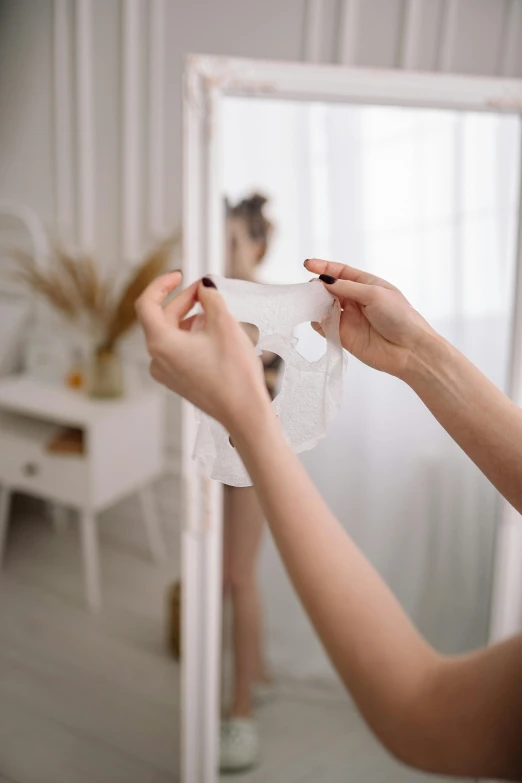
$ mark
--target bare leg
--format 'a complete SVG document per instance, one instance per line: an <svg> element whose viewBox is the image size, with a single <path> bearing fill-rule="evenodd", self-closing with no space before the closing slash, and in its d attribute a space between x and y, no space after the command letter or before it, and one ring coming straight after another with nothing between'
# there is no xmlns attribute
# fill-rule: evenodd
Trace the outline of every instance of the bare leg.
<svg viewBox="0 0 522 783"><path fill-rule="evenodd" d="M225 490L223 558L224 590L231 593L233 622L234 685L231 714L236 717L249 715L251 707L251 687L254 682L266 678L261 651L261 609L259 593L255 579L255 569L261 541L264 522L263 515L253 488L234 488L226 486Z"/></svg>
<svg viewBox="0 0 522 783"><path fill-rule="evenodd" d="M137 492L141 503L142 515L145 527L150 551L153 559L158 563L163 563L166 559L166 552L159 518L156 510L156 506L152 491L150 486L144 486Z"/></svg>

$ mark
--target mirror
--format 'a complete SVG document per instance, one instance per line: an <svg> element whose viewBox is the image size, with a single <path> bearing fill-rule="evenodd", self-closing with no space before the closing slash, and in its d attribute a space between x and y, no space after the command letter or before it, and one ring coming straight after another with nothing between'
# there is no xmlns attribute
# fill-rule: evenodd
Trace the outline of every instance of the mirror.
<svg viewBox="0 0 522 783"><path fill-rule="evenodd" d="M488 82L478 96L467 80L423 76L412 86L405 76L297 66L204 58L191 61L188 73L187 126L188 149L199 153L187 163L187 200L199 214L187 218L189 267L195 275L211 271L266 283L298 283L311 279L302 262L309 256L342 261L385 278L401 289L415 308L501 388L507 389L511 366L519 216L520 122L515 106L491 96L500 83ZM502 509L498 494L430 415L410 389L396 379L370 370L350 357L346 374L343 407L324 441L301 457L308 473L341 523L386 581L420 631L441 653L456 654L488 643L496 545ZM214 730L206 737L209 781L218 765L217 714L221 710L221 746L236 731L230 717L250 720L260 738L259 762L233 779L255 783L280 777L293 781L358 779L375 782L420 780L425 777L398 764L376 743L337 677L295 595L251 489L220 488L207 481L202 549L186 559L186 570L194 585L200 568L200 605L212 620L200 663L207 695L220 682ZM296 331L300 351L311 360L321 355L324 340L306 323ZM263 357L268 387L276 394L281 371L276 357ZM213 118L210 135L197 138L195 130L209 120L194 97L200 88ZM221 592L214 579L223 585L223 635L220 631ZM207 181L194 183L196 161ZM190 410L185 407L185 431L190 442ZM214 570L202 584L203 563ZM188 467L187 483L199 481ZM194 228L202 229L196 244Z"/></svg>
<svg viewBox="0 0 522 783"><path fill-rule="evenodd" d="M501 388L507 380L515 264L520 128L518 117L473 112L225 97L222 112L222 181L226 202L226 274L269 283L300 283L311 277L302 264L307 256L346 261L395 283L432 325L468 356ZM342 524L380 572L419 629L438 650L457 654L487 643L494 543L498 509L497 493L436 422L411 390L399 380L373 372L352 358L346 374L343 407L324 441L301 457L307 471ZM224 709L233 716L251 718L260 729L261 763L239 779L253 781L274 779L283 765L286 780L310 780L320 772L321 780L344 781L347 769L358 781L420 780L423 776L404 770L377 746L339 681L298 602L258 508L254 489L225 488L223 541L224 592L231 629L224 643ZM296 332L301 352L311 360L321 354L323 339L306 324Z"/></svg>

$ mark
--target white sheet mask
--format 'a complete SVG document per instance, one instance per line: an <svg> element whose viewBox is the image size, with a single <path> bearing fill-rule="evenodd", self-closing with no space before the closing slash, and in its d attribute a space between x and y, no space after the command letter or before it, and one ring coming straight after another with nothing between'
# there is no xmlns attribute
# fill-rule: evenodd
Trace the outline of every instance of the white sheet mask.
<svg viewBox="0 0 522 783"><path fill-rule="evenodd" d="M345 358L339 337L340 305L319 280L293 285L267 285L211 276L232 314L238 321L254 324L259 330L259 339L256 348L259 355L264 350L278 354L285 361L279 393L272 402L288 441L297 453L313 448L326 434L326 427L339 410L342 399L342 380ZM195 443L194 456L208 476L230 486L242 487L252 485L251 480L235 448L229 441L229 434L217 421L198 411L199 424ZM326 338L326 352L316 361L312 362L304 358L296 349L298 340L292 335L297 325L315 320L320 323Z"/></svg>

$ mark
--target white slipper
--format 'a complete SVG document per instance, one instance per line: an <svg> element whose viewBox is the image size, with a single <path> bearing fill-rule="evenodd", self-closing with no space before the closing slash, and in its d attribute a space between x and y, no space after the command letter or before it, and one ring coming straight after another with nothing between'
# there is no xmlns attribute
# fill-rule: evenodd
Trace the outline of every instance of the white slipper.
<svg viewBox="0 0 522 783"><path fill-rule="evenodd" d="M253 766L257 763L259 755L259 739L257 726L254 720L247 718L232 718L221 722L220 745L220 771L227 772L245 770Z"/></svg>

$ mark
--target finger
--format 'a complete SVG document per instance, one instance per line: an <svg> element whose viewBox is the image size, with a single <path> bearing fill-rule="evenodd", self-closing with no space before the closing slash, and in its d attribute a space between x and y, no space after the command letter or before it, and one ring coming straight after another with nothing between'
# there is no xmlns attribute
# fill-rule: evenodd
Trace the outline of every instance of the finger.
<svg viewBox="0 0 522 783"><path fill-rule="evenodd" d="M319 334L323 337L325 337L324 331L323 330L319 322L316 322L312 321L311 323L311 327Z"/></svg>
<svg viewBox="0 0 522 783"><path fill-rule="evenodd" d="M207 324L215 326L220 325L229 313L224 300L213 281L210 277L204 277L198 287L197 294L198 299L202 306L207 319Z"/></svg>
<svg viewBox="0 0 522 783"><path fill-rule="evenodd" d="M153 334L165 326L165 322L162 305L169 294L178 287L181 281L182 277L180 270L175 270L159 277L152 281L137 300L135 306L138 319L145 333L148 340Z"/></svg>
<svg viewBox="0 0 522 783"><path fill-rule="evenodd" d="M352 267L337 262L333 262L315 258L313 259L308 259L303 263L308 271L318 274L327 274L337 278L357 282L368 285L377 285L394 290L397 288L387 281L374 275Z"/></svg>
<svg viewBox="0 0 522 783"><path fill-rule="evenodd" d="M172 325L179 326L180 322L189 312L197 301L197 293L200 281L196 281L178 294L163 308L164 314Z"/></svg>
<svg viewBox="0 0 522 783"><path fill-rule="evenodd" d="M332 284L323 281L326 288L339 299L342 307L346 301L355 302L363 307L373 303L378 295L378 288L375 286L347 280L336 280Z"/></svg>
<svg viewBox="0 0 522 783"><path fill-rule="evenodd" d="M191 331L192 329L193 324L195 320L198 316L198 314L189 317L182 320L179 325L179 328L184 331Z"/></svg>

